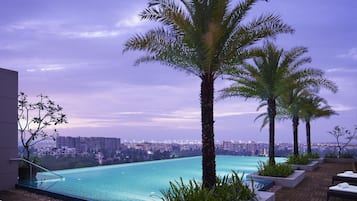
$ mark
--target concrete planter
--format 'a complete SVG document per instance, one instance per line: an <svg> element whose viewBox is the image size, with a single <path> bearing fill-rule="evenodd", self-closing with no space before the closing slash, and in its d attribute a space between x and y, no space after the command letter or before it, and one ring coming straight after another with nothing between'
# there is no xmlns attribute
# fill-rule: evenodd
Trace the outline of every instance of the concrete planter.
<svg viewBox="0 0 357 201"><path fill-rule="evenodd" d="M305 177L305 171L303 170L295 170L293 174L292 174L287 177L277 177L265 176L261 176L256 173L254 173L246 176L249 178L256 179L265 179L274 181L275 184L283 187L292 188L296 187Z"/></svg>
<svg viewBox="0 0 357 201"><path fill-rule="evenodd" d="M260 191L255 192L257 193L257 200L260 201L275 201L275 193L272 192Z"/></svg>
<svg viewBox="0 0 357 201"><path fill-rule="evenodd" d="M319 162L317 161L311 161L310 163L305 165L297 164L292 164L292 168L295 170L301 170L312 171L316 169L319 165Z"/></svg>
<svg viewBox="0 0 357 201"><path fill-rule="evenodd" d="M320 158L312 159L309 160L312 161L317 161L321 164L324 163L325 159L326 158L321 157Z"/></svg>

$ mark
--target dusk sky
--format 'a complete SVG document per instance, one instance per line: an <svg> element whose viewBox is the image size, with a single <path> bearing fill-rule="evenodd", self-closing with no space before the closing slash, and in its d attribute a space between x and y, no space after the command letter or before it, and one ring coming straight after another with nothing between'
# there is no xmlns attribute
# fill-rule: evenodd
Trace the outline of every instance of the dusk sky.
<svg viewBox="0 0 357 201"><path fill-rule="evenodd" d="M142 33L156 25L139 20L138 14L147 6L147 0L50 0L0 0L0 67L19 71L19 90L33 97L41 93L47 95L58 104L64 107L69 123L59 129L61 136L90 136L119 137L123 140L201 140L200 107L199 101L200 83L199 78L156 63L141 64L134 67L134 62L143 52L130 52L122 53L125 41L136 33ZM357 7L357 0L297 0L293 1L279 0L270 0L269 2L261 1L251 10L248 20L261 14L273 12L280 15L284 22L295 28L295 34L278 36L275 42L281 47L288 49L297 46L306 46L313 61L309 67L324 69L327 78L332 80L339 86L339 91L336 95L324 90L321 94L339 114L328 119L319 119L312 122L312 142L335 141L326 131L332 130L336 124L351 129L357 124ZM241 140L268 141L268 129L260 131L261 121L254 122L255 117L266 110L255 111L259 103L255 100L247 100L240 98L215 101L215 137L217 141L230 140ZM292 142L292 128L290 119L276 124L276 142ZM218 78L215 87L216 91L230 85L228 81ZM305 130L304 123L300 121L299 134L300 142L305 142Z"/></svg>

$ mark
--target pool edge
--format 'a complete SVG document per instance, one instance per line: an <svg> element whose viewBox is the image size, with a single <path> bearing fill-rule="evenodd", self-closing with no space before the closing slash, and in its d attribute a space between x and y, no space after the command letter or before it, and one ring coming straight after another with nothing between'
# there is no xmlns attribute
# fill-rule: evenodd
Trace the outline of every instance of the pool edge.
<svg viewBox="0 0 357 201"><path fill-rule="evenodd" d="M17 184L16 183L15 188L20 189L26 190L30 192L43 195L57 199L69 201L89 201L86 199L84 199L70 196L57 193L52 192L39 189L27 186L25 185Z"/></svg>

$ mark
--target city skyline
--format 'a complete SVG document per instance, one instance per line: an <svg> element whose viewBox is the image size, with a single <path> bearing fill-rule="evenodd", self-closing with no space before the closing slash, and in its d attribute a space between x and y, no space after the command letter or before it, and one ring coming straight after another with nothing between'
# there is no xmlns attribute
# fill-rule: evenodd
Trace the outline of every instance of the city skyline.
<svg viewBox="0 0 357 201"><path fill-rule="evenodd" d="M151 63L133 66L134 62L142 53L138 52L129 52L122 54L124 42L131 36L137 33L143 33L154 25L140 20L138 15L147 5L147 1L141 0L127 2L110 0L105 2L80 0L76 1L3 0L0 7L0 67L19 71L19 89L32 97L42 93L64 107L69 123L59 128L60 136L84 136L117 137L130 140L201 140L201 133L199 91L200 82L198 78L156 63ZM325 71L326 77L337 83L339 91L336 95L323 90L321 94L339 114L328 119L319 119L312 122L312 142L333 142L334 138L327 133L337 124L352 130L357 123L357 91L357 42L355 38L357 34L357 13L352 9L357 6L357 2L345 0L339 2L318 0L312 2L307 0L290 2L273 0L268 2L258 2L253 8L249 16L254 17L261 13L273 12L280 15L283 21L295 28L295 34L278 36L275 42L281 47L288 49L297 46L306 46L313 61L310 66ZM268 132L266 128L260 131L261 120L254 122L255 117L265 110L255 111L260 102L252 100L245 101L242 97L215 102L215 140L268 141ZM290 119L276 124L276 142L292 142L292 128ZM218 77L215 87L216 92L231 83ZM299 132L299 141L305 144L305 132L304 123L300 121Z"/></svg>

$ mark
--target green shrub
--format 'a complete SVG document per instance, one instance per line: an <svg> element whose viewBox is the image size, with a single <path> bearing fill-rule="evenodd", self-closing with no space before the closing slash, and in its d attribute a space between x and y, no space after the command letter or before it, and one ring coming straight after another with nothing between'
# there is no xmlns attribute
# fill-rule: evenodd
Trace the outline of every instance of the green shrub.
<svg viewBox="0 0 357 201"><path fill-rule="evenodd" d="M353 154L349 153L341 153L340 158L353 158ZM325 155L325 158L338 158L338 155L334 153L329 153Z"/></svg>
<svg viewBox="0 0 357 201"><path fill-rule="evenodd" d="M274 165L269 164L268 162L266 163L259 161L258 164L258 174L262 176L282 177L286 177L292 174L294 171L291 166L290 164L284 163L278 163Z"/></svg>
<svg viewBox="0 0 357 201"><path fill-rule="evenodd" d="M327 153L325 156L325 158L337 158L337 155L334 153Z"/></svg>
<svg viewBox="0 0 357 201"><path fill-rule="evenodd" d="M203 187L200 183L195 180L191 180L186 185L180 177L180 181L170 182L170 188L166 190L162 190L161 192L163 196L161 199L163 201L227 201L256 200L254 191L250 190L250 188L244 183L242 178L234 171L231 176L227 175L222 178L217 178L216 186L212 189L208 189Z"/></svg>
<svg viewBox="0 0 357 201"><path fill-rule="evenodd" d="M353 158L353 154L349 153L342 153L341 156L341 158Z"/></svg>
<svg viewBox="0 0 357 201"><path fill-rule="evenodd" d="M320 155L317 153L311 153L306 155L311 159L316 159L320 158Z"/></svg>
<svg viewBox="0 0 357 201"><path fill-rule="evenodd" d="M290 164L294 164L305 165L309 163L310 162L309 159L309 155L305 154L301 154L303 155L294 156L296 155L290 155L288 158L288 159L287 163Z"/></svg>

